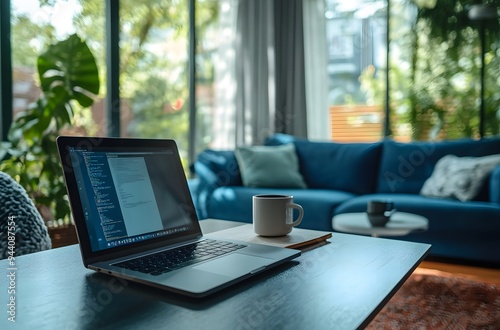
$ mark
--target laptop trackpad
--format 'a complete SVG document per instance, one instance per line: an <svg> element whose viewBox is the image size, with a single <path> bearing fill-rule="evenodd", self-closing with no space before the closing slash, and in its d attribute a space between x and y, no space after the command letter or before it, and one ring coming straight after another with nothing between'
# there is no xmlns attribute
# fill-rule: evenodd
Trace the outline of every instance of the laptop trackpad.
<svg viewBox="0 0 500 330"><path fill-rule="evenodd" d="M270 259L259 257L236 253L234 253L202 264L192 268L213 273L232 277L244 275L263 268L271 263L272 259Z"/></svg>

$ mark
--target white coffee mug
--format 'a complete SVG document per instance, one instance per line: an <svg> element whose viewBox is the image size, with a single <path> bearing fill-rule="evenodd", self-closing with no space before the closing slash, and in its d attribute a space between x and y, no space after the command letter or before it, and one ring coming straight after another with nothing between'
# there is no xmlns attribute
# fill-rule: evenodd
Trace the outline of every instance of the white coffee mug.
<svg viewBox="0 0 500 330"><path fill-rule="evenodd" d="M293 202L293 196L287 195L255 195L253 198L253 225L255 233L261 236L284 236L291 232L293 227L299 225L302 220L304 212L302 206ZM293 217L293 209L296 209L300 212L298 217L294 222Z"/></svg>

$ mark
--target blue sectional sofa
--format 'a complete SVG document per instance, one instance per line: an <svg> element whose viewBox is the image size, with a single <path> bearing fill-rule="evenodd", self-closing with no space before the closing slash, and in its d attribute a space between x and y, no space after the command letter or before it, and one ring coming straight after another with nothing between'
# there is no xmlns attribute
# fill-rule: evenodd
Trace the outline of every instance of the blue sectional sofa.
<svg viewBox="0 0 500 330"><path fill-rule="evenodd" d="M232 220L251 223L252 219L252 196L256 194L292 194L296 202L303 206L305 214L300 227L328 231L332 231L332 217L337 214L366 211L367 201L371 199L391 199L399 211L419 214L429 219L429 227L427 231L395 238L432 244L431 256L496 266L500 266L500 166L496 166L487 176L478 193L472 200L462 201L455 198L428 197L420 194L424 182L431 176L439 160L446 155L455 155L461 157L479 157L500 154L500 139L489 139L475 140L465 139L452 141L399 143L389 139L374 143L352 143L316 142L295 138L289 135L277 134L267 139L264 145L273 146L294 143L300 171L308 188L249 187L243 185L239 165L234 151L206 150L199 154L194 167L196 178L189 181L199 218L215 218Z"/></svg>

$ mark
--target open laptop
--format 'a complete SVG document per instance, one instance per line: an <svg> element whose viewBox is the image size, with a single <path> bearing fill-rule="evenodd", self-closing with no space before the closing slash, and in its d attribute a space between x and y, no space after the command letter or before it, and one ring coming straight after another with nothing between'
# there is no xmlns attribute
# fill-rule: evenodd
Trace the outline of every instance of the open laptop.
<svg viewBox="0 0 500 330"><path fill-rule="evenodd" d="M59 136L57 143L70 203L79 241L84 266L96 271L170 291L194 297L205 296L300 255L300 251L269 246L229 241L216 241L203 238L175 141L164 139L146 139L71 137Z"/></svg>

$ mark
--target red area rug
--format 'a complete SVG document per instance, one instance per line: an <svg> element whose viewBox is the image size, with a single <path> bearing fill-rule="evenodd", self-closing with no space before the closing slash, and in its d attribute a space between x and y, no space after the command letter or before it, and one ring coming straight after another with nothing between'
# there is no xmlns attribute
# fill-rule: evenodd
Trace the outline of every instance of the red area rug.
<svg viewBox="0 0 500 330"><path fill-rule="evenodd" d="M500 285L484 283L469 279L455 276L442 272L436 272L436 274L414 273L409 278L369 325L366 329L415 329L422 330L426 329L439 330L445 329L456 330L467 329L496 330L500 329Z"/></svg>

